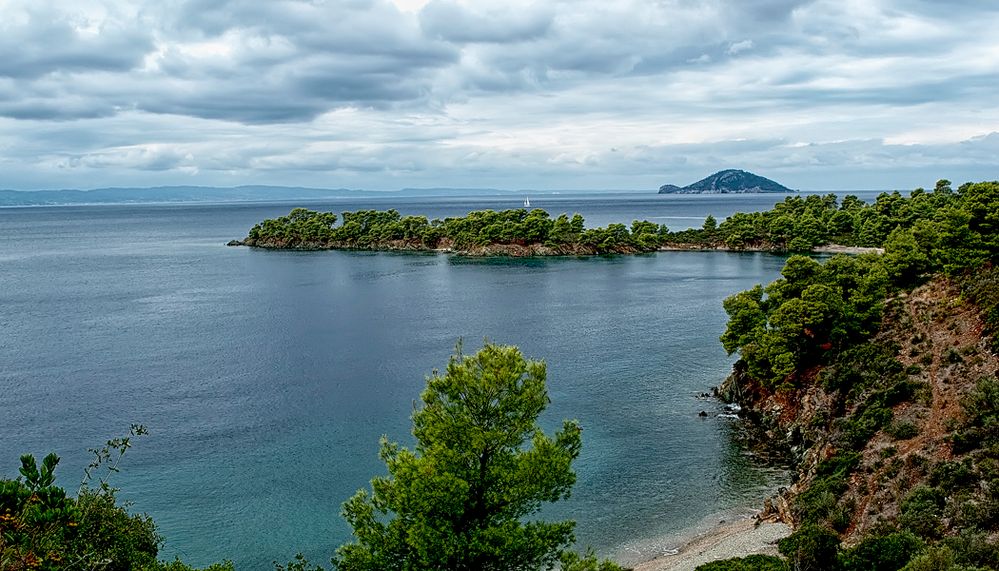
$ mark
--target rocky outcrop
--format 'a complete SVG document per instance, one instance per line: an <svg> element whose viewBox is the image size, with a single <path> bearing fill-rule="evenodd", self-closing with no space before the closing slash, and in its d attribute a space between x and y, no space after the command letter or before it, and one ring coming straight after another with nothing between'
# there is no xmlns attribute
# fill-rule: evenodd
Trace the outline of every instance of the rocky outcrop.
<svg viewBox="0 0 999 571"><path fill-rule="evenodd" d="M849 545L884 523L898 519L902 502L910 490L929 481L932 466L942 461L963 460L953 447L953 432L964 414L960 403L974 390L978 380L999 373L999 358L993 352L979 308L963 300L957 286L945 278L938 278L912 291L888 300L879 333L869 342L892 348L910 387L917 387L913 395L891 405L892 421L875 432L856 452L856 466L850 474L845 491L836 500L844 509L843 540ZM748 376L741 361L715 394L721 399L739 404L753 442L761 449L785 459L794 466L793 482L765 503L762 517L794 525L800 523L793 508L796 497L806 492L819 477L821 463L844 453L843 423L865 404L865 394L846 396L825 388L820 380L822 369L804 372L801 388L769 388ZM943 525L953 524L945 519Z"/></svg>

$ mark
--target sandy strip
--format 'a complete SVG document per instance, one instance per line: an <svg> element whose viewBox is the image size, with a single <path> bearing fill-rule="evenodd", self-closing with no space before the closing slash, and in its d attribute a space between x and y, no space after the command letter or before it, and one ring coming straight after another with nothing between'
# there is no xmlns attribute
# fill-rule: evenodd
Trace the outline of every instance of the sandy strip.
<svg viewBox="0 0 999 571"><path fill-rule="evenodd" d="M680 548L675 555L662 555L650 561L633 566L635 571L693 571L697 566L716 560L758 554L777 555L776 541L790 534L790 527L781 523L759 523L753 518L743 518L735 521L723 523L695 537Z"/></svg>

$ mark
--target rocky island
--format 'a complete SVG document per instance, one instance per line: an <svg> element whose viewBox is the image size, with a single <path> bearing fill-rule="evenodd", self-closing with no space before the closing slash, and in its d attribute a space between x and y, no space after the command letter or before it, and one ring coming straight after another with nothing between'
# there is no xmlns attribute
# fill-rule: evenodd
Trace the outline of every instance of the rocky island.
<svg viewBox="0 0 999 571"><path fill-rule="evenodd" d="M659 188L659 194L716 194L747 193L793 193L794 191L770 179L743 170L729 169L717 172L699 181L683 187L671 184L665 184Z"/></svg>

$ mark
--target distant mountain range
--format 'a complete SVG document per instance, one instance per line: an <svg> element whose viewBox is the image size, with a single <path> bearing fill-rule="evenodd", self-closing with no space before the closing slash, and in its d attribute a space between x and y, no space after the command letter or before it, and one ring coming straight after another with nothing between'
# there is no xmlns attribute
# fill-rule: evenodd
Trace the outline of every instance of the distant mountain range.
<svg viewBox="0 0 999 571"><path fill-rule="evenodd" d="M730 169L717 172L699 181L684 187L668 184L659 187L659 194L714 194L737 193L793 193L794 191L770 179L743 170Z"/></svg>
<svg viewBox="0 0 999 571"><path fill-rule="evenodd" d="M253 185L233 187L173 186L138 188L103 188L88 190L65 189L24 191L0 190L0 206L29 206L91 204L187 203L192 202L245 202L307 200L320 200L340 198L463 196L478 196L520 194L526 191L512 191L493 189L451 188L407 188L396 191L376 191L345 189L324 189L316 188Z"/></svg>

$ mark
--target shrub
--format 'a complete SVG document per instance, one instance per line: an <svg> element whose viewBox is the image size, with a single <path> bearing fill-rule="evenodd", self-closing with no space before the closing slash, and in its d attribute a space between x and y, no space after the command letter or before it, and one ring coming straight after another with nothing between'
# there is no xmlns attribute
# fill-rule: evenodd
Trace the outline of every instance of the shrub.
<svg viewBox="0 0 999 571"><path fill-rule="evenodd" d="M917 486L909 494L901 504L901 514L899 518L899 524L904 528L912 531L924 538L938 538L942 533L942 511L945 504L945 495L940 489L926 486Z"/></svg>
<svg viewBox="0 0 999 571"><path fill-rule="evenodd" d="M915 553L923 547L923 542L911 532L903 531L881 536L870 536L865 538L859 544L843 553L841 557L841 566L844 571L896 571L905 565Z"/></svg>
<svg viewBox="0 0 999 571"><path fill-rule="evenodd" d="M789 567L786 561L777 557L762 555L751 555L746 557L729 559L713 562L698 566L694 571L788 571Z"/></svg>
<svg viewBox="0 0 999 571"><path fill-rule="evenodd" d="M907 421L897 421L888 426L886 431L894 440L907 440L916 437L919 433L919 429L914 423Z"/></svg>
<svg viewBox="0 0 999 571"><path fill-rule="evenodd" d="M834 571L838 565L837 559L839 542L838 536L831 531L821 526L813 524L807 524L802 526L788 537L781 539L778 545L779 551L788 558L792 568L798 571Z"/></svg>
<svg viewBox="0 0 999 571"><path fill-rule="evenodd" d="M977 531L964 531L958 535L946 538L943 542L952 552L954 556L954 562L958 565L988 569L999 569L999 544L989 538L988 533Z"/></svg>

